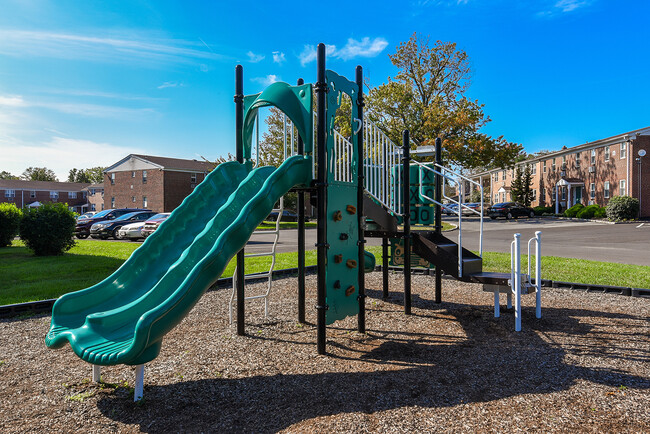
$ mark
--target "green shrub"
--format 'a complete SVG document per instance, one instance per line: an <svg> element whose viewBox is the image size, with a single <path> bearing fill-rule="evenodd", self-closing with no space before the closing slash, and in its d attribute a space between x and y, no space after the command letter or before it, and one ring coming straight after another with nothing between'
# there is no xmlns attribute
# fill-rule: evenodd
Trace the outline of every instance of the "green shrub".
<svg viewBox="0 0 650 434"><path fill-rule="evenodd" d="M20 222L22 215L21 211L12 203L0 203L0 247L5 247L11 245L12 239L18 234L19 230Z"/></svg>
<svg viewBox="0 0 650 434"><path fill-rule="evenodd" d="M585 207L577 213L576 217L583 219L590 219L594 218L596 211L601 208L599 205L593 204L595 205L590 205Z"/></svg>
<svg viewBox="0 0 650 434"><path fill-rule="evenodd" d="M573 206L565 211L564 214L566 217L570 217L571 218L576 217L576 216L584 207L582 204L578 203Z"/></svg>
<svg viewBox="0 0 650 434"><path fill-rule="evenodd" d="M37 208L25 209L23 218L20 225L20 237L24 241L26 246L34 252L38 256L43 256L60 255L74 246L75 244L73 237L76 221L74 217L74 213L68 209L67 205L62 203L46 203Z"/></svg>
<svg viewBox="0 0 650 434"><path fill-rule="evenodd" d="M606 209L605 207L599 207L594 214L594 218L600 219L604 218L607 218L607 214Z"/></svg>
<svg viewBox="0 0 650 434"><path fill-rule="evenodd" d="M546 207L547 206L538 206L533 208L535 215L540 216L546 214L551 214L554 212L554 208L550 206Z"/></svg>
<svg viewBox="0 0 650 434"><path fill-rule="evenodd" d="M638 216L640 203L639 205L639 199L628 196L616 196L611 198L606 208L607 217L612 220L627 220L634 219Z"/></svg>

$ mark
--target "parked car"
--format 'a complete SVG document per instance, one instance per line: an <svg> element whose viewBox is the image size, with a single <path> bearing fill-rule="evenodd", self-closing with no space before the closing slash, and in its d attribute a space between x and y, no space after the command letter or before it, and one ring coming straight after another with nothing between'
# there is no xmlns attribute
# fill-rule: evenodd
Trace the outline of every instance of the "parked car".
<svg viewBox="0 0 650 434"><path fill-rule="evenodd" d="M110 237L117 239L119 239L119 229L126 224L137 222L143 222L156 214L154 211L137 211L135 212L128 213L114 219L100 221L92 225L90 231L90 236L93 238L106 239Z"/></svg>
<svg viewBox="0 0 650 434"><path fill-rule="evenodd" d="M298 216L295 212L287 210L283 210L281 220L282 221L297 222L298 220ZM272 211L267 217L265 220L270 221L277 221L278 215L278 211ZM309 221L309 217L305 216L305 221Z"/></svg>
<svg viewBox="0 0 650 434"><path fill-rule="evenodd" d="M121 227L118 231L118 239L128 239L132 241L135 241L139 239L144 238L141 231L145 223L145 221L138 222L127 224Z"/></svg>
<svg viewBox="0 0 650 434"><path fill-rule="evenodd" d="M152 210L135 208L124 208L122 209L107 209L99 212L91 217L78 220L77 221L75 229L75 234L78 239L86 239L90 234L90 229L93 224L106 220L113 220L125 214L138 211L150 211Z"/></svg>
<svg viewBox="0 0 650 434"><path fill-rule="evenodd" d="M141 235L142 233L143 238L146 238L154 232L159 226L163 221L169 217L170 213L160 213L153 216L146 221L143 226L141 230Z"/></svg>
<svg viewBox="0 0 650 434"><path fill-rule="evenodd" d="M96 214L98 213L95 211L89 211L77 217L77 220L86 219L86 218L90 218Z"/></svg>
<svg viewBox="0 0 650 434"><path fill-rule="evenodd" d="M474 210L480 213L480 203L463 203L462 210L462 214L465 216L478 216L477 212L473 212L470 210ZM451 203L442 208L442 213L448 215L453 215L457 216L458 204L454 203Z"/></svg>
<svg viewBox="0 0 650 434"><path fill-rule="evenodd" d="M488 214L490 218L494 220L498 217L502 217L509 219L520 217L527 217L531 218L535 217L535 213L531 207L527 207L519 203L513 202L504 202L495 204L488 208Z"/></svg>

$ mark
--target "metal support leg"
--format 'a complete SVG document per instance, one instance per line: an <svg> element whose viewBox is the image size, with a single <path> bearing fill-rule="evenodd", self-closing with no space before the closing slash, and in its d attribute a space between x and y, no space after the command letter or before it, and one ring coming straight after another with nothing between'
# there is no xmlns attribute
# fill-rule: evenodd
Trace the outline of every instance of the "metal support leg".
<svg viewBox="0 0 650 434"><path fill-rule="evenodd" d="M136 365L135 372L135 381L134 398L134 402L137 402L141 400L143 396L144 371L144 364Z"/></svg>
<svg viewBox="0 0 650 434"><path fill-rule="evenodd" d="M92 365L92 381L97 383L101 381L101 366L99 365Z"/></svg>
<svg viewBox="0 0 650 434"><path fill-rule="evenodd" d="M500 316L500 294L498 290L494 290L494 314L495 318L499 318Z"/></svg>
<svg viewBox="0 0 650 434"><path fill-rule="evenodd" d="M507 296L507 308L510 309L512 308L512 293L508 293ZM514 286L514 283L513 284Z"/></svg>
<svg viewBox="0 0 650 434"><path fill-rule="evenodd" d="M387 299L389 296L388 268L389 260L389 242L387 237L384 237L382 243L382 259L383 293L383 299Z"/></svg>
<svg viewBox="0 0 650 434"><path fill-rule="evenodd" d="M521 234L517 233L514 235L515 239L515 260L514 279L512 288L514 293L515 303L515 331L521 331L521 256L520 235Z"/></svg>

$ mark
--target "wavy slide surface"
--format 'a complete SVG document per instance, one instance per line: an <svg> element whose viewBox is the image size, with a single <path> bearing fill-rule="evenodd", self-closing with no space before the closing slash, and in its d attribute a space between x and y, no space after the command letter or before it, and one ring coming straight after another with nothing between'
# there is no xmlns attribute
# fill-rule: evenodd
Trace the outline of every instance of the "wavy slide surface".
<svg viewBox="0 0 650 434"><path fill-rule="evenodd" d="M288 158L279 168L261 167L248 173L243 164L232 162L219 165L118 270L106 279L92 287L62 296L54 305L51 326L46 338L46 345L53 348L61 347L69 342L75 354L87 362L99 365L129 364L136 365L151 361L159 354L164 335L183 319L209 287L216 282L232 257L244 246L255 229L271 211L277 200L295 185L308 185L311 180L311 160L302 156Z"/></svg>

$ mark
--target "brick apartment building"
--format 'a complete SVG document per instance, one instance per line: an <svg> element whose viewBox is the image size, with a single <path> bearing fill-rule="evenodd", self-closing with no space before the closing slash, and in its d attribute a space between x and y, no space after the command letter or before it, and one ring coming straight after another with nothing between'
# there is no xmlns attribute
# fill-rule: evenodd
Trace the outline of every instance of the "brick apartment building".
<svg viewBox="0 0 650 434"><path fill-rule="evenodd" d="M103 182L98 184L92 184L81 190L86 193L88 205L87 211L100 211L104 209L104 191Z"/></svg>
<svg viewBox="0 0 650 434"><path fill-rule="evenodd" d="M557 210L561 211L578 203L605 206L612 196L626 195L641 199L641 217L650 217L650 127L647 127L599 140L560 150L532 158L517 164L517 166L530 165L532 173L533 206L555 206ZM472 175L472 179L482 184L485 191L490 191L490 201L494 203L511 201L510 188L516 169L496 169Z"/></svg>
<svg viewBox="0 0 650 434"><path fill-rule="evenodd" d="M104 170L104 208L145 208L160 212L169 212L174 210L192 191L214 167L214 164L203 161L181 159L143 155L131 154Z"/></svg>
<svg viewBox="0 0 650 434"><path fill-rule="evenodd" d="M56 202L67 203L69 208L80 214L88 210L87 196L83 189L90 185L86 183L55 182L43 181L9 180L0 180L0 202L14 203L19 208L40 206L40 204L50 202Z"/></svg>

